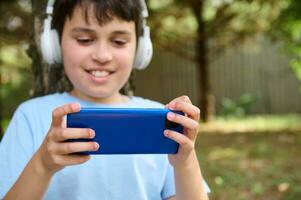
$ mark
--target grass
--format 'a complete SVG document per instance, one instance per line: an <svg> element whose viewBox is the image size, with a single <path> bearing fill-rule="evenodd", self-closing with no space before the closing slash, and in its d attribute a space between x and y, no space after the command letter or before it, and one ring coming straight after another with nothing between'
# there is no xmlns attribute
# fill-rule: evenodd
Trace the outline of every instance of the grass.
<svg viewBox="0 0 301 200"><path fill-rule="evenodd" d="M301 118L297 115L288 115L284 116L258 116L254 118L249 117L241 119L221 119L206 125L202 124L201 132L197 141L196 147L203 173L212 191L211 199L224 200L299 200L301 196L301 131Z"/></svg>
<svg viewBox="0 0 301 200"><path fill-rule="evenodd" d="M201 132L210 133L210 132L219 133L239 133L262 132L277 132L290 131L288 132L295 131L301 131L301 115L293 114L288 114L284 115L261 115L249 116L238 118L237 117L223 118L219 117L213 121L205 124L204 123L200 125Z"/></svg>

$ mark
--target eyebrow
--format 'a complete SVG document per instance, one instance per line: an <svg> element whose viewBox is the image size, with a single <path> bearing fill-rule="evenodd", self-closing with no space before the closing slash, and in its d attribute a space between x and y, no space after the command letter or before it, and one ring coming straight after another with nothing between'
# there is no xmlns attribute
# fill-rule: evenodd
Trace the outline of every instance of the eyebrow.
<svg viewBox="0 0 301 200"><path fill-rule="evenodd" d="M112 34L121 35L131 35L131 32L124 30L117 30L112 32L114 33Z"/></svg>
<svg viewBox="0 0 301 200"><path fill-rule="evenodd" d="M76 27L78 28L73 28L71 31L76 33L79 32L91 33L95 33L95 31L91 29L87 28Z"/></svg>
<svg viewBox="0 0 301 200"><path fill-rule="evenodd" d="M80 27L75 27L77 28L74 28L73 27L72 32L79 33L79 32L90 33L90 34L92 33L96 33L96 31L92 29ZM131 35L131 32L130 32L126 30L116 30L112 32L112 34L117 35Z"/></svg>

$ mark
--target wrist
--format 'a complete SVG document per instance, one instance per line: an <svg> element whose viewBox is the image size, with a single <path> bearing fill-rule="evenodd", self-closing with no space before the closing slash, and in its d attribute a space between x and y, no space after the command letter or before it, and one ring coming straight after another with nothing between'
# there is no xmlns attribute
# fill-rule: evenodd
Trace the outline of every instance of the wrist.
<svg viewBox="0 0 301 200"><path fill-rule="evenodd" d="M199 166L195 150L194 150L185 158L187 159L182 160L182 161L175 164L174 165L173 167L176 169L187 169L187 170L192 168L199 167Z"/></svg>
<svg viewBox="0 0 301 200"><path fill-rule="evenodd" d="M51 178L54 175L55 171L50 169L51 168L48 168L43 158L43 157L39 151L34 155L33 160L33 162L34 170L37 175L41 177L47 178Z"/></svg>

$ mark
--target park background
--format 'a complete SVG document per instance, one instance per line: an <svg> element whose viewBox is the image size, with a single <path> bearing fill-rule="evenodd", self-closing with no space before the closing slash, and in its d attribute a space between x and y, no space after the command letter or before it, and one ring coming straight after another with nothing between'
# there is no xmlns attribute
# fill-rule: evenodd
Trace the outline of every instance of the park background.
<svg viewBox="0 0 301 200"><path fill-rule="evenodd" d="M290 0L168 0L147 0L150 16L147 23L151 26L154 49L154 56L150 65L146 70L136 72L135 95L142 96L166 103L175 97L184 94L189 96L195 105L200 106L202 113L202 119L200 123L200 132L196 146L203 173L212 191L211 199L235 199L242 200L253 199L272 200L276 199L297 200L301 198L301 133L301 69L300 64L301 46L301 2ZM20 102L30 98L52 92L51 80L45 80L45 73L51 73L48 66L41 62L37 45L45 8L46 1L28 0L0 1L0 55L1 91L0 112L1 128L4 132L14 111Z"/></svg>

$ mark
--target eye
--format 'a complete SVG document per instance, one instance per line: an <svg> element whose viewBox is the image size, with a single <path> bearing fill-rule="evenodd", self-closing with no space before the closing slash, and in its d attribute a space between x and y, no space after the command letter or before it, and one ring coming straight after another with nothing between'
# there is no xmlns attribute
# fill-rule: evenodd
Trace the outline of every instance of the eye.
<svg viewBox="0 0 301 200"><path fill-rule="evenodd" d="M93 41L94 43L94 39L88 38L78 38L76 39L79 44L84 45L88 45L92 43Z"/></svg>
<svg viewBox="0 0 301 200"><path fill-rule="evenodd" d="M125 40L113 40L113 44L119 47L122 47L126 45L127 43L127 41Z"/></svg>

